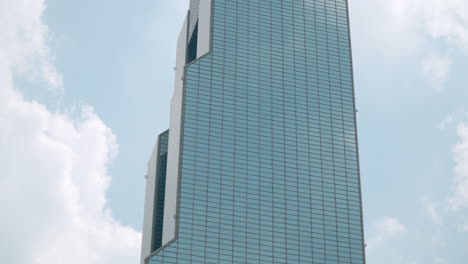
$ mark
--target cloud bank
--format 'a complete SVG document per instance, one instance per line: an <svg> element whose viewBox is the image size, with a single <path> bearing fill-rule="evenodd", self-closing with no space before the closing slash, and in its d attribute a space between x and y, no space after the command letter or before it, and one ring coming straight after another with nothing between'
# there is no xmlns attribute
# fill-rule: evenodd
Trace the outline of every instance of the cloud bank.
<svg viewBox="0 0 468 264"><path fill-rule="evenodd" d="M112 132L93 111L92 107L84 106L79 111L82 117L75 119L64 113L51 112L41 103L25 99L21 92L15 88L14 78L25 78L33 82L45 83L52 90L61 90L63 86L62 76L54 69L52 52L48 46L48 27L41 21L46 3L42 0L0 0L0 189L0 253L3 263L16 263L20 264L43 263L51 264L76 263L100 264L137 263L141 238L141 234L132 228L123 226L114 219L106 201L106 191L110 184L111 179L107 172L108 166L117 152L116 139Z"/></svg>

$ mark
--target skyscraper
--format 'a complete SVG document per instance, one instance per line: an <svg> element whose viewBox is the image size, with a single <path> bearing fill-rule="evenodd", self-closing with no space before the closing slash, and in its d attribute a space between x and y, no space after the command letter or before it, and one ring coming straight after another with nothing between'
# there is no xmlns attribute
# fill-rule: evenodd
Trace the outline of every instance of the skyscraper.
<svg viewBox="0 0 468 264"><path fill-rule="evenodd" d="M147 263L250 263L255 264L264 263L365 264L361 197L352 68L347 0L193 0L178 40L175 91L172 99L170 128L160 136L148 168L142 258Z"/></svg>

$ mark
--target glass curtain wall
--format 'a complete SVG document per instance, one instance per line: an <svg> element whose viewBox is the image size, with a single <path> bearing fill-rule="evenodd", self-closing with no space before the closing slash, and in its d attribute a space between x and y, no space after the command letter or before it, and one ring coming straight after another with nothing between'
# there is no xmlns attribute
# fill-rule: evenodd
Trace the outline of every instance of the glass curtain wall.
<svg viewBox="0 0 468 264"><path fill-rule="evenodd" d="M151 264L213 263L268 263L365 264L353 81L347 4L347 0L212 0L212 40L210 53L188 64L185 69L178 206L176 239L159 250L147 261Z"/></svg>

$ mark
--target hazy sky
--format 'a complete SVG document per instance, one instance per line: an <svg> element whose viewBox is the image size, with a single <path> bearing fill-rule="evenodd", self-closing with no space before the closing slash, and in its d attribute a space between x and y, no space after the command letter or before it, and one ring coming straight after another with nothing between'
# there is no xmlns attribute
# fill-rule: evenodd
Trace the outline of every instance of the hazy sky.
<svg viewBox="0 0 468 264"><path fill-rule="evenodd" d="M134 1L112 0L0 0L0 209L0 259L2 263L29 264L43 263L50 264L126 264L139 262L146 165L158 134L168 128L169 120L169 104L173 88L176 39L188 6L188 0L148 0ZM465 264L468 257L468 0L350 0L350 10L358 120L367 258L369 264Z"/></svg>

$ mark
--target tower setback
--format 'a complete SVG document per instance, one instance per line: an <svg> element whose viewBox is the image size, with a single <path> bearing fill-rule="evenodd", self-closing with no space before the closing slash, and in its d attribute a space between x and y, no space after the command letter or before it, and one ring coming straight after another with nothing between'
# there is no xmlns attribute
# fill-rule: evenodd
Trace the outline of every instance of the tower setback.
<svg viewBox="0 0 468 264"><path fill-rule="evenodd" d="M178 42L174 98L172 98L170 129L159 136L159 142L149 165L143 236L142 263L155 264L213 263L364 264L365 260L353 76L347 0L192 0Z"/></svg>

